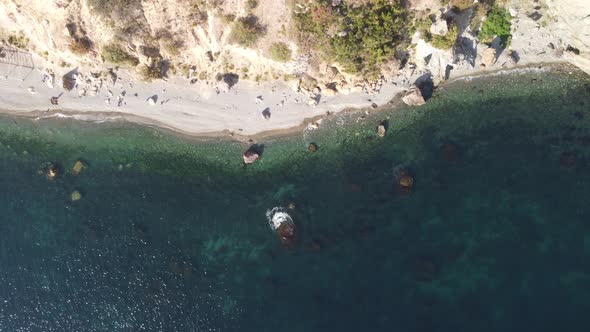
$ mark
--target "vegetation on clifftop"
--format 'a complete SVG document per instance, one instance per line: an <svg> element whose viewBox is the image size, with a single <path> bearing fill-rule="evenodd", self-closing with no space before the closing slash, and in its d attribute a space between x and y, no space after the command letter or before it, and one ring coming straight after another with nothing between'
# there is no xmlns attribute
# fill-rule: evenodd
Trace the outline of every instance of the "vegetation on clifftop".
<svg viewBox="0 0 590 332"><path fill-rule="evenodd" d="M257 17L253 15L248 15L250 16L240 18L235 22L230 35L230 40L244 47L253 47L261 36L263 36L266 32L265 27L260 24Z"/></svg>
<svg viewBox="0 0 590 332"><path fill-rule="evenodd" d="M299 42L303 49L319 51L325 60L335 61L342 65L346 71L350 73L371 76L379 73L381 65L386 62L392 60L397 46L403 41L406 35L407 17L405 10L399 1L375 0L355 5L343 2L334 7L331 1L323 0L316 0L305 9L294 13Z"/></svg>
<svg viewBox="0 0 590 332"><path fill-rule="evenodd" d="M291 50L288 45L282 42L278 42L271 45L269 50L271 58L275 61L282 62L290 61L292 53Z"/></svg>
<svg viewBox="0 0 590 332"><path fill-rule="evenodd" d="M114 64L126 64L132 66L138 65L138 59L134 57L121 48L118 44L114 43L110 43L112 44L104 45L101 49L101 54L105 61L110 62Z"/></svg>
<svg viewBox="0 0 590 332"><path fill-rule="evenodd" d="M488 14L488 18L484 21L478 36L483 43L490 43L494 37L500 37L502 46L505 47L510 43L511 35L511 17L508 11L504 8L494 6Z"/></svg>

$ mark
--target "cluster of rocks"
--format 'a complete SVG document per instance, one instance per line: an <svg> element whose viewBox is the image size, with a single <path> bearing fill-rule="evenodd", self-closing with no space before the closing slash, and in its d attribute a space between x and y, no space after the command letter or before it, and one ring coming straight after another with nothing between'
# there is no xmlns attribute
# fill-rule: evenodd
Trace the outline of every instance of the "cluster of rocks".
<svg viewBox="0 0 590 332"><path fill-rule="evenodd" d="M57 163L53 162L49 162L42 165L39 171L39 173L44 175L49 181L54 181L61 177L63 173L62 167ZM71 174L75 176L79 175L87 168L87 164L81 160L76 160L73 165L71 169ZM82 193L78 190L73 190L70 196L71 201L78 201L83 198Z"/></svg>

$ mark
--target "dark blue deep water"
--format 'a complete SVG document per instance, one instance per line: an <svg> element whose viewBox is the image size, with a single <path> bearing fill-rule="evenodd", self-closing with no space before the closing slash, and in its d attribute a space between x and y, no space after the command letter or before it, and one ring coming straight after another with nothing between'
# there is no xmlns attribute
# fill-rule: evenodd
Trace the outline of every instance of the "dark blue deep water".
<svg viewBox="0 0 590 332"><path fill-rule="evenodd" d="M236 142L185 138L159 130L122 123L96 124L0 117L0 331L586 331L590 320L590 77L569 67L554 67L540 71L505 74L445 84L423 108L395 107L365 116L361 112L329 117L317 131L257 140L265 149L258 163L243 167L240 154L248 147ZM268 225L265 214L269 208L288 205L299 235L294 249L285 249ZM402 169L415 178L410 194L401 193L396 182ZM53 182L38 172L47 161L61 166L62 174ZM381 139L374 133L377 123L386 120L388 135ZM78 158L89 166L78 176L70 170ZM316 154L306 151L310 141L319 145ZM70 196L75 189L84 196L73 203Z"/></svg>

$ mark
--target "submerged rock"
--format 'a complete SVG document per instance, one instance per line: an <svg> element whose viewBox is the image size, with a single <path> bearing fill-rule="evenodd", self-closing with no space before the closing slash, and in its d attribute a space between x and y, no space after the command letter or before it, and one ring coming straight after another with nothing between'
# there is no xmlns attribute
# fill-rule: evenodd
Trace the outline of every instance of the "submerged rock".
<svg viewBox="0 0 590 332"><path fill-rule="evenodd" d="M570 152L565 152L561 154L560 159L560 166L563 168L568 169L572 169L576 167L577 162L577 158L575 154Z"/></svg>
<svg viewBox="0 0 590 332"><path fill-rule="evenodd" d="M414 179L413 177L407 169L402 169L399 173L397 177L398 186L398 190L403 194L407 194L411 193L414 183Z"/></svg>
<svg viewBox="0 0 590 332"><path fill-rule="evenodd" d="M419 88L415 85L413 85L402 99L404 103L410 106L420 106L425 104L425 100Z"/></svg>
<svg viewBox="0 0 590 332"><path fill-rule="evenodd" d="M61 173L60 168L57 164L53 163L46 163L43 167L41 172L45 175L47 179L51 181L56 179Z"/></svg>
<svg viewBox="0 0 590 332"><path fill-rule="evenodd" d="M377 128L377 135L380 137L385 137L386 133L387 133L387 129L384 123L383 122L379 124Z"/></svg>
<svg viewBox="0 0 590 332"><path fill-rule="evenodd" d="M74 190L71 194L71 200L73 201L77 201L81 199L82 198L82 194L77 190Z"/></svg>
<svg viewBox="0 0 590 332"><path fill-rule="evenodd" d="M319 149L318 148L317 144L313 143L310 143L308 146L308 150L311 152L315 152Z"/></svg>
<svg viewBox="0 0 590 332"><path fill-rule="evenodd" d="M442 150L442 155L444 160L449 161L456 161L458 158L459 153L458 148L455 144L447 142L448 143L444 143L441 150Z"/></svg>
<svg viewBox="0 0 590 332"><path fill-rule="evenodd" d="M73 165L72 170L72 174L77 175L78 175L88 166L81 160L76 160Z"/></svg>
<svg viewBox="0 0 590 332"><path fill-rule="evenodd" d="M269 225L272 230L276 232L282 245L287 248L290 249L294 248L296 244L296 227L290 215L286 211L283 207L276 207L271 210L268 210L266 214Z"/></svg>

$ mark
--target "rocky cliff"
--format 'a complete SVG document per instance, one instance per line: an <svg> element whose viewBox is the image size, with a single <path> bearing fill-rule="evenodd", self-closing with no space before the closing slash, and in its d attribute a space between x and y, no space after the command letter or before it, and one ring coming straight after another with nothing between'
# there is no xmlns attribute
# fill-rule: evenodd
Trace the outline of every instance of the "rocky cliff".
<svg viewBox="0 0 590 332"><path fill-rule="evenodd" d="M344 39L350 36L348 28L338 32L339 26L330 23L330 19L342 19L340 9L345 3L350 13L361 6L380 2L363 0L335 1L318 7L319 2L310 0L5 0L0 0L0 37L5 43L32 51L39 66L102 68L117 65L131 68L137 66L137 73L145 79L152 79L174 75L182 75L192 80L211 80L231 71L246 80L289 80L296 76L321 81L333 91L352 91L364 80L361 73L348 73L336 60L327 61L323 56L322 45L302 45L301 35L293 21L294 14L311 10L311 19L321 23L327 28L324 34ZM590 0L513 0L500 2L513 13L513 49L522 53L543 53L548 46L558 49L552 57L567 59L590 73ZM411 46L409 34L396 36L396 56L380 60L382 73L390 77L397 74L398 68L408 61L442 79L449 66L457 66L466 59L455 54L459 43L478 44L477 36L468 27L479 14L477 4L470 1L410 0L408 5L405 23L411 31L421 22L417 18L430 16L434 21L432 31L435 35L449 32L453 37L438 36L438 43L455 42L453 50L440 50L437 44L414 39L415 46ZM535 37L536 33L551 37L555 42L548 43ZM481 0L490 9L492 1ZM456 34L455 25L460 27L458 38Z"/></svg>

